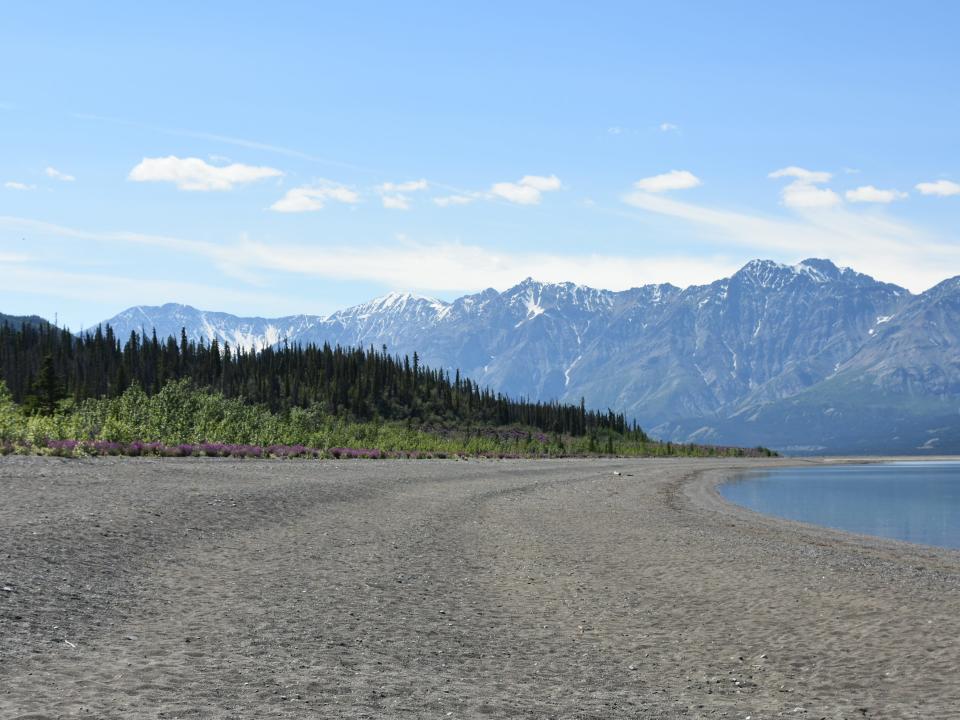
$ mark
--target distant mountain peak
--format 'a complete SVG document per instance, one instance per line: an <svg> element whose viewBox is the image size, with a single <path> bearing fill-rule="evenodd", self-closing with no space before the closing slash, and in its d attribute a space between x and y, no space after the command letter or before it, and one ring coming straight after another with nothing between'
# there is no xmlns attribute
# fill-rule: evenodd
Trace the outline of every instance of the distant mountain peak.
<svg viewBox="0 0 960 720"><path fill-rule="evenodd" d="M771 260L755 259L746 264L731 277L735 279L748 280L762 287L774 288L804 278L817 284L831 283L849 277L873 280L867 276L856 273L848 268L840 268L828 259L808 258L793 265L781 263Z"/></svg>
<svg viewBox="0 0 960 720"><path fill-rule="evenodd" d="M413 300L424 300L430 302L440 302L435 298L421 295L407 291L392 291L377 299L386 305Z"/></svg>
<svg viewBox="0 0 960 720"><path fill-rule="evenodd" d="M794 267L800 268L804 267L814 269L824 273L840 273L842 269L835 265L831 260L822 258L808 258L803 260Z"/></svg>
<svg viewBox="0 0 960 720"><path fill-rule="evenodd" d="M394 291L382 296L378 297L368 302L341 310L331 315L329 319L341 319L350 317L361 318L386 314L397 316L413 315L420 316L427 314L439 314L447 311L450 304L435 298L420 295L410 292L400 292Z"/></svg>
<svg viewBox="0 0 960 720"><path fill-rule="evenodd" d="M405 292L393 291L364 304L367 306L377 306L383 308L400 308L404 307L409 303L425 303L434 306L444 306L448 304L435 298L416 294L411 292Z"/></svg>
<svg viewBox="0 0 960 720"><path fill-rule="evenodd" d="M843 272L831 261L827 259L809 258L793 266L794 270L807 276L815 282L820 283L831 282L841 278Z"/></svg>
<svg viewBox="0 0 960 720"><path fill-rule="evenodd" d="M940 298L960 292L960 275L943 280L925 292L924 295L933 298Z"/></svg>

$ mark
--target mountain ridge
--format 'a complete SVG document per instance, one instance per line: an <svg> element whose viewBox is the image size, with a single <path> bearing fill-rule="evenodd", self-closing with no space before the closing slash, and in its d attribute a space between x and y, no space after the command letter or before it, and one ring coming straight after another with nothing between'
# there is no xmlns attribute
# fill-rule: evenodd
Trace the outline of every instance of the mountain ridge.
<svg viewBox="0 0 960 720"><path fill-rule="evenodd" d="M806 447L839 452L852 447L905 452L960 447L960 428L955 446L924 432L927 417L950 418L960 409L960 352L960 277L949 278L919 295L818 257L791 265L754 259L727 278L682 289L664 282L614 292L570 283L545 283L528 278L501 292L490 288L447 301L409 293L393 293L325 316L294 315L281 318L242 318L175 305L132 308L109 320L119 337L144 330L143 317L153 320L159 334L169 334L170 323L184 321L190 336L257 349L283 342L386 347L396 354L418 353L425 363L451 371L458 369L482 383L513 396L578 402L584 396L591 406L626 412L654 433L673 440ZM857 442L837 418L867 439ZM867 403L859 413L856 397ZM793 421L802 415L808 427Z"/></svg>

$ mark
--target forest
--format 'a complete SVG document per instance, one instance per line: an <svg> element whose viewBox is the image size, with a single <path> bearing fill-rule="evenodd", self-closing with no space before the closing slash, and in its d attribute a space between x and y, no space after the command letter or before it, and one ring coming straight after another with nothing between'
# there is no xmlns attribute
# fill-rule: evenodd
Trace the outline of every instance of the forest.
<svg viewBox="0 0 960 720"><path fill-rule="evenodd" d="M2 323L0 329L0 439L9 453L19 446L63 451L67 442L71 451L97 450L95 443L153 443L177 454L214 454L213 445L237 447L298 447L306 454L330 454L330 449L365 450L367 455L412 452L509 456L585 454L769 454L766 450L658 443L621 413L588 410L584 399L578 405L509 398L453 373L424 366L415 352L412 357L389 355L388 349L286 346L253 352L188 339L184 330L179 338L142 338L134 333L122 343L108 326L78 337L46 322Z"/></svg>

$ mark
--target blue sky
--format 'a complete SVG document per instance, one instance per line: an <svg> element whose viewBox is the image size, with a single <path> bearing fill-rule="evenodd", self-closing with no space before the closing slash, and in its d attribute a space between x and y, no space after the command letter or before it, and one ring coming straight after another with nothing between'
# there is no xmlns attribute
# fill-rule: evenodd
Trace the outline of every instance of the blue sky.
<svg viewBox="0 0 960 720"><path fill-rule="evenodd" d="M957 220L960 216L960 52L955 37L960 11L953 3L594 3L370 4L266 3L31 3L5 7L0 40L0 312L56 315L77 330L133 305L173 301L242 314L325 313L399 288L445 298L491 286L503 289L527 276L617 289L664 280L681 286L717 279L755 256L790 262L817 255L919 291L960 272Z"/></svg>

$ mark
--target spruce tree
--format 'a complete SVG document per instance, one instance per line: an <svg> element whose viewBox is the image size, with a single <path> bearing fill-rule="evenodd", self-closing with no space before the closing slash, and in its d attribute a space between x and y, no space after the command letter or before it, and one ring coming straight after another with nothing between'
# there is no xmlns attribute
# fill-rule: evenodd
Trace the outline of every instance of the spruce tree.
<svg viewBox="0 0 960 720"><path fill-rule="evenodd" d="M66 396L63 385L56 371L52 355L45 356L33 387L37 410L44 415L53 415L57 408L58 403Z"/></svg>

